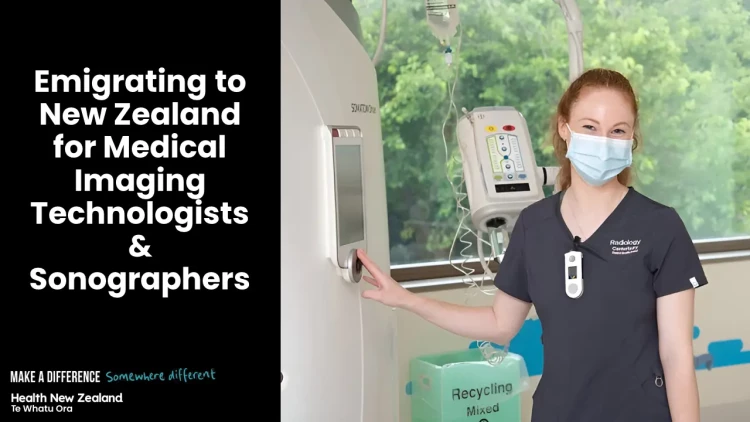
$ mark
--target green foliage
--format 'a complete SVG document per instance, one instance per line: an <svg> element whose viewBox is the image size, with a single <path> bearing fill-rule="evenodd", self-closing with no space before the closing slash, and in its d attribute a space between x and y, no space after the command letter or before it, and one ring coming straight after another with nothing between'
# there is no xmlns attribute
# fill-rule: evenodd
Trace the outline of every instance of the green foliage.
<svg viewBox="0 0 750 422"><path fill-rule="evenodd" d="M560 96L568 84L568 34L559 8L553 0L461 0L459 6L463 30L460 51L454 54L454 69L445 66L441 47L426 23L423 1L415 0L390 0L385 51L378 70L385 156L392 263L397 264L447 259L457 226L456 204L447 175L457 184L461 174L454 132L456 115L449 110L449 93L455 68L459 71L454 101L458 108L510 104L522 112L528 123L539 165L556 165L550 148L546 143L550 118ZM639 96L644 144L635 158L636 188L653 199L676 208L695 239L750 234L750 3L746 0L672 0L653 2L630 0L578 0L584 23L584 60L587 68L605 67L617 70L629 77ZM373 53L379 37L380 0L355 0L368 50Z"/></svg>

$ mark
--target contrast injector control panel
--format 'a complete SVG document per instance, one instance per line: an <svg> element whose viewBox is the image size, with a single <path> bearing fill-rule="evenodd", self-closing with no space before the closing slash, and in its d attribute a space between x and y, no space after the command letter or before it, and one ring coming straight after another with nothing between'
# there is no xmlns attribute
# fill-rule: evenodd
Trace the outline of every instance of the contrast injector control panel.
<svg viewBox="0 0 750 422"><path fill-rule="evenodd" d="M506 182L494 184L494 188L497 193L505 192L524 191L530 191L530 185L526 181L528 177L527 168L524 164L523 156L520 149L518 136L513 133L516 128L512 125L506 125L501 128L501 132L493 133L486 137L486 141L492 167L492 173L493 179L497 182Z"/></svg>
<svg viewBox="0 0 750 422"><path fill-rule="evenodd" d="M461 150L464 175L471 213L472 223L479 230L489 233L501 226L511 231L521 210L532 203L544 198L542 187L546 180L540 180L532 143L525 120L521 114L512 106L479 107L465 114L458 122L458 139Z"/></svg>

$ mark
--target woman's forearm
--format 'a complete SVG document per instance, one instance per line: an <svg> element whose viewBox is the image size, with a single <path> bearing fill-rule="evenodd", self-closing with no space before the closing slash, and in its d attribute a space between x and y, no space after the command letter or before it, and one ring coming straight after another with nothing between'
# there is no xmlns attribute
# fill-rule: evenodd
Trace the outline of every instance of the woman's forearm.
<svg viewBox="0 0 750 422"><path fill-rule="evenodd" d="M675 422L700 422L700 411L699 396L696 375L694 365L694 360L691 350L674 356L671 356L663 361L665 380L672 419Z"/></svg>
<svg viewBox="0 0 750 422"><path fill-rule="evenodd" d="M501 344L507 344L515 334L503 329L500 325L492 307L488 306L480 307L469 307L444 302L413 294L402 308L418 315L427 321L441 328L460 336L476 340L492 341Z"/></svg>

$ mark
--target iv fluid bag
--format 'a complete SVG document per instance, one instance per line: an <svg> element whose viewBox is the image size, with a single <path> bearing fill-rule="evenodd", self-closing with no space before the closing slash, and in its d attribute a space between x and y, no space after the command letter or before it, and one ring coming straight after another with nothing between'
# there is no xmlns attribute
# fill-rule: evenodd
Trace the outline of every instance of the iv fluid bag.
<svg viewBox="0 0 750 422"><path fill-rule="evenodd" d="M457 6L457 0L425 0L425 5L427 22L433 33L442 44L448 44L450 39L455 35L457 27L460 21Z"/></svg>

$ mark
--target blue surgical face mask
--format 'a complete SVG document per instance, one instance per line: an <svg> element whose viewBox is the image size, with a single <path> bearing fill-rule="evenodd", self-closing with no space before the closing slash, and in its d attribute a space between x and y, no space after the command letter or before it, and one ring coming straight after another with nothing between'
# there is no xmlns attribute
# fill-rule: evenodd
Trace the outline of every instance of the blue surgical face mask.
<svg viewBox="0 0 750 422"><path fill-rule="evenodd" d="M632 139L625 140L575 133L568 127L571 137L566 156L584 181L588 184L594 186L600 186L613 179L623 170L632 164Z"/></svg>

